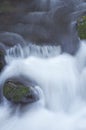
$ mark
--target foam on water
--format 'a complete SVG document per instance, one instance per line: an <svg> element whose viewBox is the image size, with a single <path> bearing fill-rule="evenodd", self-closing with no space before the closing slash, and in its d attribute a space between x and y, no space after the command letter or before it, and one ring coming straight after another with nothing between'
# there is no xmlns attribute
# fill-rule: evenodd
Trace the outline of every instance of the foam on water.
<svg viewBox="0 0 86 130"><path fill-rule="evenodd" d="M79 50L75 56L71 56L71 55L65 53L63 54L55 55L54 57L42 58L36 56L32 56L28 55L27 57L23 57L23 58L15 56L14 60L11 60L7 65L3 71L0 76L0 83L4 83L5 80L13 76L18 76L22 75L28 78L33 80L37 83L39 87L37 87L38 90L40 94L40 100L37 102L22 108L21 107L17 108L13 115L12 113L11 115L11 111L10 104L6 103L0 107L0 130L31 130L82 130L86 130L86 82L86 42L82 40L81 45L81 46ZM10 52L9 54L6 58L10 56ZM40 91L40 89L42 91L42 95ZM20 113L21 109L23 109L22 112L21 111ZM5 60L9 61L8 59Z"/></svg>

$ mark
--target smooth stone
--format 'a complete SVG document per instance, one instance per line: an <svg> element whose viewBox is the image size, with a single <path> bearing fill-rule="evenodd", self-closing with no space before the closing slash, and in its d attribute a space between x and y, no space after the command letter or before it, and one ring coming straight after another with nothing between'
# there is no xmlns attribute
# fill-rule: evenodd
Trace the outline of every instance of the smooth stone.
<svg viewBox="0 0 86 130"><path fill-rule="evenodd" d="M25 43L25 39L24 41L23 37L16 33L8 32L2 32L4 33L0 33L0 42L1 42L6 46L13 46L19 44L24 45Z"/></svg>
<svg viewBox="0 0 86 130"><path fill-rule="evenodd" d="M6 81L3 87L3 94L7 100L11 101L13 103L18 103L16 104L21 103L22 104L31 103L35 102L39 100L39 95L36 89L34 88L36 87L28 86L29 85L26 86L22 83L18 81L15 81L10 80Z"/></svg>

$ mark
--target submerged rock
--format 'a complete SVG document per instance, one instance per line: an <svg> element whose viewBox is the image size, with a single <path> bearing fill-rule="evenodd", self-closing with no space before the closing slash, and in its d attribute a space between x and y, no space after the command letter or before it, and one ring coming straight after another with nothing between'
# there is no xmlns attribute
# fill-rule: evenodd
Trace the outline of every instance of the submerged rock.
<svg viewBox="0 0 86 130"><path fill-rule="evenodd" d="M30 86L26 86L23 84L17 81L18 82L12 81L7 81L4 85L3 90L3 94L7 100L8 100L14 103L22 103L23 104L28 103L32 103L38 100L39 100L39 96L36 89L34 87Z"/></svg>

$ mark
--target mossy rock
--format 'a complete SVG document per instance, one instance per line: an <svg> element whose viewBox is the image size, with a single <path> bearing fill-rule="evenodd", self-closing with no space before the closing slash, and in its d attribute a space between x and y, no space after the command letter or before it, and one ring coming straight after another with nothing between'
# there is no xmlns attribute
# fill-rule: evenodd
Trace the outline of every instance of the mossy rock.
<svg viewBox="0 0 86 130"><path fill-rule="evenodd" d="M86 16L83 16L78 22L78 33L80 38L82 39L86 39Z"/></svg>
<svg viewBox="0 0 86 130"><path fill-rule="evenodd" d="M22 83L16 82L16 83L12 81L9 81L5 83L3 89L3 94L7 100L8 100L15 103L31 103L37 101L39 99L36 90L35 92L35 87L33 90L32 87L29 86L29 87L24 86Z"/></svg>

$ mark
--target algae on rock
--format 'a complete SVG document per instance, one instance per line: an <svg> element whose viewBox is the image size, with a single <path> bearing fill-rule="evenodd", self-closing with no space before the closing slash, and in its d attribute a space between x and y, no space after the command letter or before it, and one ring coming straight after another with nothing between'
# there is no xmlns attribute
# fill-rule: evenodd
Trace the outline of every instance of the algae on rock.
<svg viewBox="0 0 86 130"><path fill-rule="evenodd" d="M36 93L35 88L33 90L32 87L28 86L30 87L27 87L22 84L17 82L18 83L16 83L12 81L9 81L5 83L3 89L3 94L7 100L8 100L15 103L31 103L38 100L39 99L37 94L39 93Z"/></svg>
<svg viewBox="0 0 86 130"><path fill-rule="evenodd" d="M83 16L78 22L78 33L81 39L86 39L86 16Z"/></svg>

